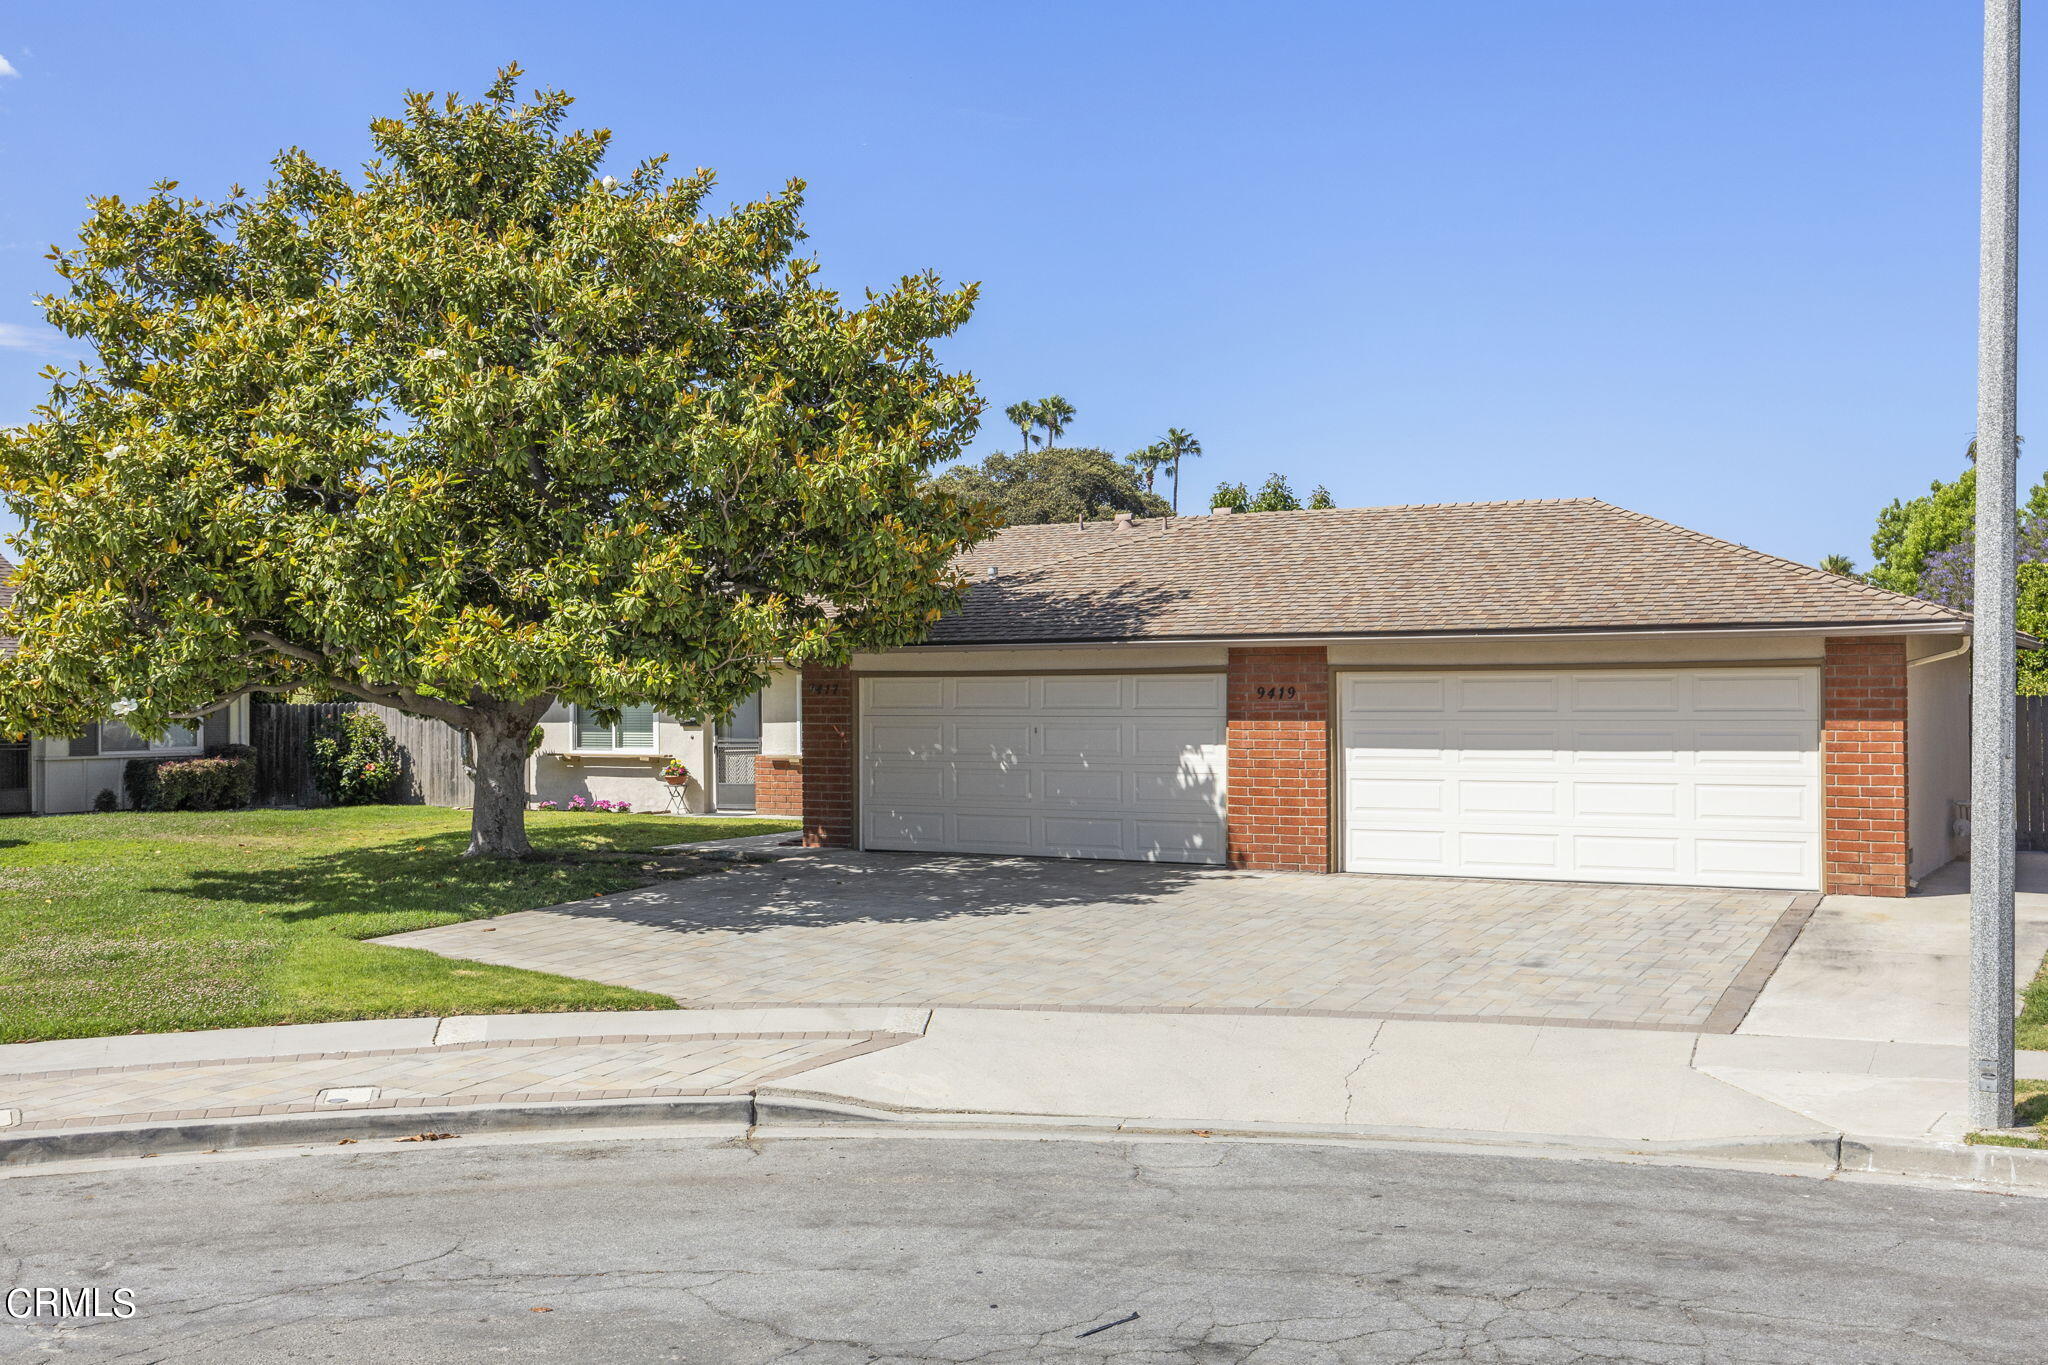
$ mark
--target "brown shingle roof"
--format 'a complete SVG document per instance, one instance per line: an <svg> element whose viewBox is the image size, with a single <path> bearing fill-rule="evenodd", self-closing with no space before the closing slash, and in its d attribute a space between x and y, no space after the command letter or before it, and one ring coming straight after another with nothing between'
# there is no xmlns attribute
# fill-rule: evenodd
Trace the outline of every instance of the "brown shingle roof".
<svg viewBox="0 0 2048 1365"><path fill-rule="evenodd" d="M1946 608L1784 560L1591 498L1326 510L1151 520L1121 530L1109 523L1008 528L956 561L974 581L962 610L939 622L928 643L947 644L1807 626L1960 625L1968 618Z"/></svg>

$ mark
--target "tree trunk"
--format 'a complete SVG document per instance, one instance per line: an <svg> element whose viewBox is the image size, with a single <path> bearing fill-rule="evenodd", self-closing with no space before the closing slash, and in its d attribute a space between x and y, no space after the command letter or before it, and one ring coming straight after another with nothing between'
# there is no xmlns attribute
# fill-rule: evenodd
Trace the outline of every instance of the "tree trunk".
<svg viewBox="0 0 2048 1365"><path fill-rule="evenodd" d="M474 754L472 836L464 856L509 859L525 858L533 854L523 825L527 796L525 781L529 734L540 712L530 704L504 711L474 713L469 729Z"/></svg>

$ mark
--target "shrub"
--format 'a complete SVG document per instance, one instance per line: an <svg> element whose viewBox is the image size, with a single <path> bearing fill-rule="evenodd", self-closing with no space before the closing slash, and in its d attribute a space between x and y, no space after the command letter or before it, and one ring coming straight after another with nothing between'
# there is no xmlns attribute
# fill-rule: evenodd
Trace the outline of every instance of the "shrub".
<svg viewBox="0 0 2048 1365"><path fill-rule="evenodd" d="M93 810L97 813L109 813L118 811L121 806L120 797L112 788L101 789L93 801Z"/></svg>
<svg viewBox="0 0 2048 1365"><path fill-rule="evenodd" d="M380 718L368 713L351 712L320 727L310 742L311 765L316 786L332 804L345 806L389 801L402 772L399 751Z"/></svg>
<svg viewBox="0 0 2048 1365"><path fill-rule="evenodd" d="M140 810L159 811L192 810L229 810L248 806L253 799L255 784L255 762L244 746L231 746L244 753L214 754L202 758L129 759L122 778L132 807Z"/></svg>

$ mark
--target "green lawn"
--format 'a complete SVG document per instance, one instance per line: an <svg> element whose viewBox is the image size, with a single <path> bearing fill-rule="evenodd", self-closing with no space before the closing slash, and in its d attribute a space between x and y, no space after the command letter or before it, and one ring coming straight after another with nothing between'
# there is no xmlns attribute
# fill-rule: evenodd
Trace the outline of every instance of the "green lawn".
<svg viewBox="0 0 2048 1365"><path fill-rule="evenodd" d="M670 1008L674 1001L648 993L360 942L370 937L560 903L641 885L655 876L634 859L606 862L602 858L673 843L794 829L791 820L696 820L666 816L530 812L527 824L541 859L519 864L476 863L458 857L467 840L468 812L413 806L378 806L331 810L156 814L132 813L0 820L0 1042L365 1018L594 1009Z"/></svg>

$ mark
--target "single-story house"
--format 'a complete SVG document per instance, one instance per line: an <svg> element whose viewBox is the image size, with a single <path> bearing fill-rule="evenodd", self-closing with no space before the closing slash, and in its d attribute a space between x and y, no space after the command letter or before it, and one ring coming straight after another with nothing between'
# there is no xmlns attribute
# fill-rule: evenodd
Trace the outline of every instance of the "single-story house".
<svg viewBox="0 0 2048 1365"><path fill-rule="evenodd" d="M766 685L722 720L678 719L645 706L624 707L615 724L572 704L558 703L542 719L543 742L529 763L528 790L534 800L567 804L571 799L626 801L636 810L800 816L803 812L795 755L800 752L801 679L787 669L772 676ZM671 788L660 776L669 760L681 760L690 775L684 786Z"/></svg>
<svg viewBox="0 0 2048 1365"><path fill-rule="evenodd" d="M248 742L249 702L241 697L227 707L209 714L196 726L173 729L156 740L137 734L117 719L98 724L76 738L0 742L0 815L81 813L92 810L100 791L110 790L120 797L126 762L135 757L200 757L210 745ZM15 565L0 556L0 609L13 602ZM13 638L0 635L0 651L12 655L17 645Z"/></svg>
<svg viewBox="0 0 2048 1365"><path fill-rule="evenodd" d="M802 671L800 697L779 680L758 763L777 772L778 803L801 806L808 843L875 849L1155 860L1284 870L1793 888L1894 896L1955 855L1968 781L1968 617L1591 499L1569 499L1209 516L1009 528L963 556L967 599L919 645ZM678 726L672 743L714 769L717 732ZM592 760L625 745L624 728L598 744Z"/></svg>

